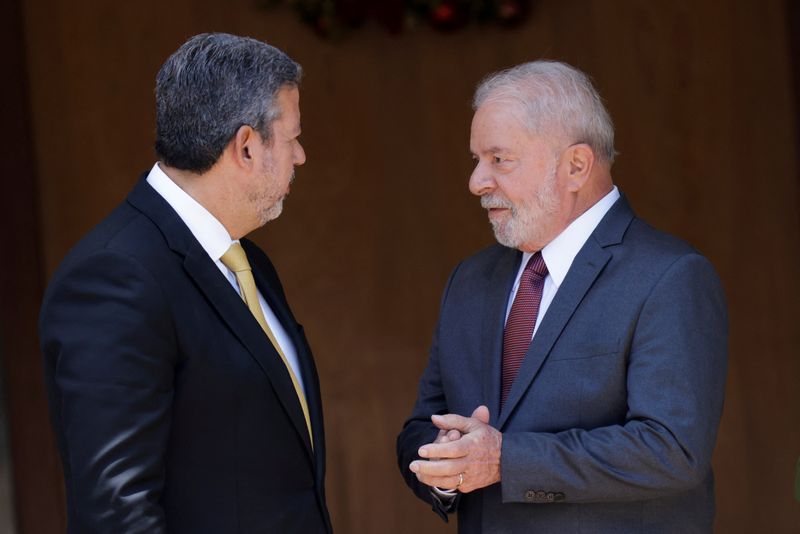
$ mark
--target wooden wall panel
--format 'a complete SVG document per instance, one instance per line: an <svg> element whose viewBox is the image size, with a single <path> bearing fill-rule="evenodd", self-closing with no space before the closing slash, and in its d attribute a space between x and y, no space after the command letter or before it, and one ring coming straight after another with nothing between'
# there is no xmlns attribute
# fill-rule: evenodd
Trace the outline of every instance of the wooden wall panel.
<svg viewBox="0 0 800 534"><path fill-rule="evenodd" d="M471 165L468 149L471 93L476 83L490 71L539 57L564 59L590 72L605 97L617 126L619 158L613 174L639 214L658 227L685 237L712 259L724 280L731 310L731 357L726 408L715 458L718 484L718 533L795 532L800 525L800 510L791 500L793 465L800 451L800 343L796 307L800 294L800 239L797 135L784 4L780 0L716 2L680 0L673 2L538 1L530 22L514 32L485 26L443 36L426 28L394 37L370 24L339 44L319 40L286 8L260 12L254 0L115 3L102 6L88 0L24 0L41 210L41 241L47 274L51 272L71 245L116 204L153 160L153 79L160 64L188 35L213 30L251 35L281 47L305 66L306 74L300 97L308 162L300 171L282 218L253 234L280 269L290 300L314 347L322 381L329 446L329 499L338 532L451 532L404 488L394 461L394 438L413 402L445 279L458 260L493 241L484 214L466 188Z"/></svg>
<svg viewBox="0 0 800 534"><path fill-rule="evenodd" d="M10 0L0 4L0 48L3 52L0 62L6 80L0 87L0 115L4 121L0 133L2 194L0 198L0 248L3 252L0 273L0 378L3 382L0 392L4 397L0 402L0 426L9 433L8 446L12 465L2 474L11 477L12 501L0 503L0 514L7 513L0 521L0 533L9 534L6 529L13 523L20 533L57 533L64 524L64 493L49 419L37 337L37 316L44 283L44 272L39 235L38 189L29 103L23 21L23 1Z"/></svg>

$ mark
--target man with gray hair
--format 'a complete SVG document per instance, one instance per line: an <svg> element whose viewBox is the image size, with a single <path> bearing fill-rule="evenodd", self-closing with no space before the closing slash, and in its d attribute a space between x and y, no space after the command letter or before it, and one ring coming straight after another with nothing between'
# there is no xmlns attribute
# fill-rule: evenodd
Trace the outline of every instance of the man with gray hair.
<svg viewBox="0 0 800 534"><path fill-rule="evenodd" d="M299 91L301 67L281 51L257 40L224 34L202 34L189 39L162 66L156 80L158 162L145 174L122 204L76 245L57 270L46 292L39 322L50 408L64 469L69 533L329 533L331 529L324 493L325 448L318 378L308 343L288 304L275 269L265 254L244 236L280 215L296 167L305 161L300 135Z"/></svg>
<svg viewBox="0 0 800 534"><path fill-rule="evenodd" d="M476 164L468 185L486 210L498 243L458 264L447 283L427 367L421 377L416 405L397 440L399 467L410 488L444 518L457 510L460 533L562 532L623 533L709 533L713 530L714 498L711 458L723 404L727 358L727 312L721 285L711 263L690 246L651 227L637 217L612 181L611 168L615 156L613 124L596 90L584 74L563 62L534 61L491 76L478 87L475 97L470 146Z"/></svg>

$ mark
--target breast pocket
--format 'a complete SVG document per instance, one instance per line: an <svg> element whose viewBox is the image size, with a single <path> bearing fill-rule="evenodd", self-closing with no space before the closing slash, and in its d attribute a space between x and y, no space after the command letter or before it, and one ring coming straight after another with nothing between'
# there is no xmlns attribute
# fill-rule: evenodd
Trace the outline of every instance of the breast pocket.
<svg viewBox="0 0 800 534"><path fill-rule="evenodd" d="M577 342L561 345L557 344L554 348L549 358L550 361L556 361L577 360L619 354L621 350L621 344L619 340L608 341L592 342Z"/></svg>
<svg viewBox="0 0 800 534"><path fill-rule="evenodd" d="M570 406L571 414L577 420L575 426L579 428L589 429L619 423L623 420L627 402L627 360L624 349L616 341L596 343L576 343L553 353L547 363L550 373L561 377L562 391L566 389L572 402Z"/></svg>

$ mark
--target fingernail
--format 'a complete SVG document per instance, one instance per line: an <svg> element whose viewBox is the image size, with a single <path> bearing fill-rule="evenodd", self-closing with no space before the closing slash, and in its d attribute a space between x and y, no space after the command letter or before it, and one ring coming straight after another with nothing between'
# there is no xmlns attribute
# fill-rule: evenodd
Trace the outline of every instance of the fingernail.
<svg viewBox="0 0 800 534"><path fill-rule="evenodd" d="M412 472L416 473L419 471L419 467L417 463L416 462L412 462L409 467Z"/></svg>
<svg viewBox="0 0 800 534"><path fill-rule="evenodd" d="M427 449L423 447L424 448L420 448L418 452L419 456L423 457L424 458L428 457L428 451Z"/></svg>

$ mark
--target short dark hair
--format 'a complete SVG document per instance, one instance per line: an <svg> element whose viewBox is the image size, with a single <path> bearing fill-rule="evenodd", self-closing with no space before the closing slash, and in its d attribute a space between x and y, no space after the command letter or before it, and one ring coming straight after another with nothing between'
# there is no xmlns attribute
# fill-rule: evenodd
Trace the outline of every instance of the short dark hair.
<svg viewBox="0 0 800 534"><path fill-rule="evenodd" d="M303 68L281 51L263 42L250 38L221 33L207 33L192 37L166 60L156 76L156 153L165 164L179 169L200 173L207 171L216 163L225 148L241 126L250 125L265 139L270 139L272 122L278 117L279 109L274 105L277 92L285 86L298 86Z"/></svg>

